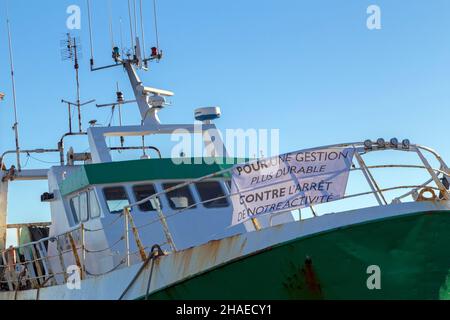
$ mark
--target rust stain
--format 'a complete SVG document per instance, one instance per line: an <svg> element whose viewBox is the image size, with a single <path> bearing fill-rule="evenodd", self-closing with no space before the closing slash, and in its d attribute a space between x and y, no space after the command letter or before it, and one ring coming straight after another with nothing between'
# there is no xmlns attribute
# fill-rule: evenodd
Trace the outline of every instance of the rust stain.
<svg viewBox="0 0 450 320"><path fill-rule="evenodd" d="M295 270L291 275L287 276L286 280L283 284L289 295L294 299L311 299L318 300L323 299L323 294L319 279L314 269L312 260L310 257L306 257L305 264L298 266L291 264L291 267Z"/></svg>
<svg viewBox="0 0 450 320"><path fill-rule="evenodd" d="M322 295L322 291L319 280L314 270L312 260L308 257L305 262L304 273L306 282L309 292L315 295L321 296Z"/></svg>
<svg viewBox="0 0 450 320"><path fill-rule="evenodd" d="M190 249L186 251L181 253L179 256L179 257L181 260L180 266L182 266L183 270L183 274L184 274L188 273L192 258L193 254L193 249Z"/></svg>
<svg viewBox="0 0 450 320"><path fill-rule="evenodd" d="M187 276L192 272L197 272L215 265L220 262L220 258L224 257L228 254L231 253L240 255L247 244L247 240L244 239L237 252L236 250L238 243L236 243L242 239L240 235L224 239L211 241L199 247L191 248L173 254L174 263L181 272L183 276Z"/></svg>

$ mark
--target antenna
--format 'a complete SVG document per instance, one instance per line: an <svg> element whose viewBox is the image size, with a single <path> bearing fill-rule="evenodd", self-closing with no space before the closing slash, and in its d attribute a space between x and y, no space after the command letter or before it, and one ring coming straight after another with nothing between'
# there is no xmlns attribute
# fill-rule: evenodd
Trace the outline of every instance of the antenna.
<svg viewBox="0 0 450 320"><path fill-rule="evenodd" d="M90 10L90 0L87 0L88 8L89 22L91 45L91 71L95 71L123 66L126 71L132 87L136 99L125 103L137 102L142 120L142 124L160 124L158 113L161 109L168 105L164 97L174 95L170 91L155 89L144 86L140 78L137 73L136 69L148 70L147 66L149 61L159 61L163 58L163 53L159 48L159 38L156 17L157 17L156 6L156 1L153 2L156 34L157 47L152 47L150 56L148 58L145 52L145 45L144 14L143 1L139 0L139 8L136 0L127 0L130 36L133 51L124 55L122 29L122 18L120 21L120 36L122 49L114 45L112 52L112 56L114 64L98 67L94 67L94 58L92 40L92 22ZM125 102L102 105L97 105L97 107L111 107L114 109L117 105L122 106ZM139 15L142 39L137 35L139 34L138 25L139 24L137 10L141 11ZM112 29L110 21L110 30Z"/></svg>
<svg viewBox="0 0 450 320"><path fill-rule="evenodd" d="M12 46L12 40L10 23L8 7L6 5L7 24L8 40L9 48L10 68L11 72L12 90L13 97L14 115L14 121L13 129L15 133L16 156L17 158L17 167L18 171L21 171L20 154L19 136L19 132L18 128L19 126L17 110L16 89L15 83L14 60Z"/></svg>
<svg viewBox="0 0 450 320"><path fill-rule="evenodd" d="M128 11L129 17L130 31L130 35L131 47L134 48L134 35L133 26L131 10L131 2L132 1L128 0ZM135 51L134 52L135 54Z"/></svg>
<svg viewBox="0 0 450 320"><path fill-rule="evenodd" d="M109 25L111 41L111 48L114 48L115 46L114 36L113 31L112 12L112 7L111 0L109 0L108 3L109 21Z"/></svg>
<svg viewBox="0 0 450 320"><path fill-rule="evenodd" d="M67 33L67 39L61 41L61 52L62 60L65 61L69 60L74 62L75 75L76 79L76 90L77 98L76 102L72 102L64 100L62 100L62 103L66 103L68 105L69 119L69 133L73 134L72 129L72 122L71 107L77 107L78 115L78 125L79 133L83 132L82 126L81 107L89 104L96 101L92 100L84 103L81 102L80 95L79 67L79 60L81 57L81 46L79 45L80 41L79 38L70 36L70 33Z"/></svg>
<svg viewBox="0 0 450 320"><path fill-rule="evenodd" d="M136 103L136 100L127 100L129 101L124 100L124 96L123 92L119 89L119 85L117 82L117 88L116 95L117 99L116 102L112 103L104 104L96 104L97 108L102 108L111 107L112 109L112 114L114 114L114 111L116 107L118 107L119 117L119 125L122 126L122 118L121 107L126 104ZM121 142L121 146L123 147L125 141L123 136L120 137Z"/></svg>
<svg viewBox="0 0 450 320"><path fill-rule="evenodd" d="M94 64L94 49L93 44L92 25L92 20L90 4L90 0L87 0L88 16L89 33L90 43L90 50L91 56L90 61L91 69L93 68Z"/></svg>
<svg viewBox="0 0 450 320"><path fill-rule="evenodd" d="M159 35L158 26L157 13L157 9L156 0L153 0L154 18L155 31L156 41L156 47L158 50L158 52L160 48L159 43Z"/></svg>
<svg viewBox="0 0 450 320"><path fill-rule="evenodd" d="M139 6L140 10L141 31L142 37L142 52L143 60L145 61L146 57L146 53L145 36L144 24L143 11L143 5L142 0L140 0ZM145 67L147 67L147 63L145 62Z"/></svg>
<svg viewBox="0 0 450 320"><path fill-rule="evenodd" d="M125 49L124 51L123 35L123 22L122 18L119 19L120 35L120 42L121 50L120 50L122 55L124 55Z"/></svg>

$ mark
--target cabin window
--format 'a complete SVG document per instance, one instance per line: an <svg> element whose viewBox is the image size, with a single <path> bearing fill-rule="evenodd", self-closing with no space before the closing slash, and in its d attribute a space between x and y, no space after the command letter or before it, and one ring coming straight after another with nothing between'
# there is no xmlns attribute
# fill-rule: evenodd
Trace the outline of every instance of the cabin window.
<svg viewBox="0 0 450 320"><path fill-rule="evenodd" d="M219 208L228 207L229 203L225 197L225 193L222 186L219 182L203 182L195 184L198 193L202 202L204 207L209 208ZM217 199L212 201L207 200Z"/></svg>
<svg viewBox="0 0 450 320"><path fill-rule="evenodd" d="M167 197L169 202L170 207L175 210L184 209L190 207L195 208L194 204L195 204L193 196L188 186L184 186L186 187L179 188L167 193ZM162 185L165 190L178 186L183 183L167 183Z"/></svg>
<svg viewBox="0 0 450 320"><path fill-rule="evenodd" d="M94 190L91 190L89 193L89 203L90 217L93 219L99 218L101 216L101 212L97 198Z"/></svg>
<svg viewBox="0 0 450 320"><path fill-rule="evenodd" d="M79 209L80 214L79 214L81 221L85 222L88 221L89 217L88 212L88 200L87 202L88 197L86 192L84 192L79 195Z"/></svg>
<svg viewBox="0 0 450 320"><path fill-rule="evenodd" d="M78 196L73 198L70 201L71 210L73 219L73 225L78 225L80 221L80 211L79 202L79 198Z"/></svg>
<svg viewBox="0 0 450 320"><path fill-rule="evenodd" d="M133 192L135 196L137 202L138 202L147 198L157 193L154 185L152 184L147 184L149 185L144 185L134 186L133 188ZM145 212L156 211L158 207L158 205L160 209L162 207L160 203L159 198L155 198L140 205L139 206L140 211Z"/></svg>
<svg viewBox="0 0 450 320"><path fill-rule="evenodd" d="M108 209L111 214L117 214L122 212L124 207L130 204L126 191L124 187L108 187L103 190L107 205Z"/></svg>

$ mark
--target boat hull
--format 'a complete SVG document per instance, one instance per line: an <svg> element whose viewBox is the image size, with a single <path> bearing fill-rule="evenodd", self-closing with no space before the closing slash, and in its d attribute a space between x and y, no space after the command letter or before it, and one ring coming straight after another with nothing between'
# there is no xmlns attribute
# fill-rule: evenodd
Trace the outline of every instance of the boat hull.
<svg viewBox="0 0 450 320"><path fill-rule="evenodd" d="M173 299L186 300L227 300L246 299L250 300L371 299L450 299L450 251L447 246L450 241L450 202L427 203L410 203L369 208L321 216L209 242L203 245L162 256L145 266L140 263L104 275L83 280L78 290L71 290L65 285L15 292L0 292L0 300L116 300L120 298L131 300L144 299L149 287L148 299L157 300ZM379 267L379 289L369 289L368 282L373 285L373 271L368 273L373 266Z"/></svg>
<svg viewBox="0 0 450 320"><path fill-rule="evenodd" d="M232 262L152 294L150 299L249 299L253 300L278 299L450 299L450 280L450 251L447 246L450 242L450 212L428 212L382 220L338 229L290 241ZM379 289L368 289L375 285L377 273L367 269L371 266L379 266Z"/></svg>

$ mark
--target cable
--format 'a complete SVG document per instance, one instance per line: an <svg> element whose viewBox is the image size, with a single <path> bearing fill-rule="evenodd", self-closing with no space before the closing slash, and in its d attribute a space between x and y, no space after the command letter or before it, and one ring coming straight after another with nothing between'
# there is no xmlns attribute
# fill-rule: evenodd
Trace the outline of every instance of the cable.
<svg viewBox="0 0 450 320"><path fill-rule="evenodd" d="M30 155L29 157L34 160L45 164L60 164L60 162L59 161L55 162L47 161L36 158Z"/></svg>

